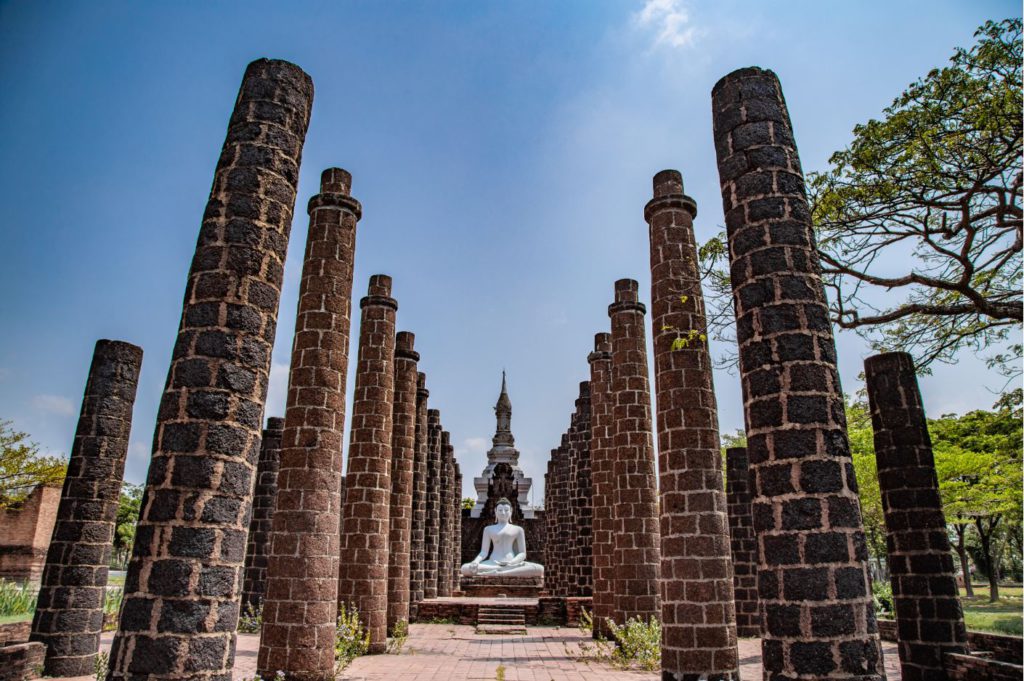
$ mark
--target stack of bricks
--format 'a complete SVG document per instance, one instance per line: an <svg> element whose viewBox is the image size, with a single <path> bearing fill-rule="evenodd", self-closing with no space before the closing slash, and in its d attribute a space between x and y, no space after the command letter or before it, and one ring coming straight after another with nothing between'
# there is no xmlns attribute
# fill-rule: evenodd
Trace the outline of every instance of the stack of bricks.
<svg viewBox="0 0 1024 681"><path fill-rule="evenodd" d="M693 222L697 209L694 200L684 194L681 173L667 169L653 176L653 196L643 211L649 226L652 291L651 296L660 483L662 658L663 677L679 680L713 679L738 681L739 677L727 506L724 492L715 397Z"/></svg>
<svg viewBox="0 0 1024 681"><path fill-rule="evenodd" d="M613 470L616 487L614 504L616 509L613 562L615 566L615 613L624 620L635 617L644 620L661 617L659 587L661 560L657 485L651 428L650 397L644 327L645 306L638 301L638 283L627 279L615 282L615 300L608 308L611 324L611 391L614 398L614 440L615 460Z"/></svg>
<svg viewBox="0 0 1024 681"><path fill-rule="evenodd" d="M392 460L391 467L392 490L390 500L389 527L388 602L387 626L389 633L395 632L395 626L402 622L408 623L410 615L410 565L413 500L413 475L414 469L418 354L414 349L414 334L403 331L396 335L394 367L394 396L391 447Z"/></svg>
<svg viewBox="0 0 1024 681"><path fill-rule="evenodd" d="M413 484L411 546L410 569L410 615L416 615L416 604L424 599L425 587L425 547L427 511L427 466L428 444L427 438L428 426L428 404L429 392L426 387L426 378L424 373L418 372L417 379Z"/></svg>
<svg viewBox="0 0 1024 681"><path fill-rule="evenodd" d="M427 411L427 469L425 538L424 547L424 599L437 598L439 544L440 539L438 531L440 520L440 463L441 439L440 412L434 408Z"/></svg>
<svg viewBox="0 0 1024 681"><path fill-rule="evenodd" d="M737 635L741 637L760 637L760 619L757 592L757 540L753 529L749 462L746 448L740 447L726 449L726 467L727 497L733 570Z"/></svg>
<svg viewBox="0 0 1024 681"><path fill-rule="evenodd" d="M592 583L594 636L608 636L606 624L607 619L617 620L614 614L614 565L613 561L615 512L613 502L615 483L613 472L614 452L612 447L611 434L613 423L613 404L610 389L611 354L611 341L609 333L597 333L595 337L594 350L588 357L591 373L591 423L589 448L591 463L592 498Z"/></svg>
<svg viewBox="0 0 1024 681"><path fill-rule="evenodd" d="M46 644L44 672L47 676L79 676L92 674L99 646L108 571L134 405L143 352L139 347L120 341L101 340L96 343L51 540L47 555L29 639Z"/></svg>
<svg viewBox="0 0 1024 681"><path fill-rule="evenodd" d="M798 154L779 81L771 71L748 67L720 79L712 91L714 131L728 238L749 456L754 484L753 517L759 552L758 587L764 610L762 652L765 680L794 678L882 680L884 673L868 573L865 542L845 425L844 400L836 365L836 354Z"/></svg>
<svg viewBox="0 0 1024 681"><path fill-rule="evenodd" d="M568 596L577 597L588 597L592 595L592 489L590 452L591 404L590 385L589 381L580 382L580 392L576 404L575 428L571 436L572 450L574 460L572 468L573 482L571 490L573 509L572 517L574 530L570 546L573 568Z"/></svg>
<svg viewBox="0 0 1024 681"><path fill-rule="evenodd" d="M391 448L394 390L395 318L398 306L391 294L392 281L388 275L371 275L367 295L360 301L361 315L359 346L347 471L347 488L341 540L338 603L355 605L369 638L368 653L377 654L385 652L387 638L387 580L390 500L391 488Z"/></svg>
<svg viewBox="0 0 1024 681"><path fill-rule="evenodd" d="M879 483L887 531L887 552L895 607L902 678L911 681L944 678L943 654L967 652L967 636L956 583L955 573L926 418L911 356L901 351L868 357L865 363L866 384L871 414Z"/></svg>
<svg viewBox="0 0 1024 681"><path fill-rule="evenodd" d="M351 174L333 167L322 172L319 194L311 198L308 206L310 220L301 280L289 379L285 419L277 478L276 510L272 517L262 629L257 667L265 678L279 670L296 677L328 679L333 669L333 647L330 643L336 615L342 449L356 225L362 211L358 202L351 197Z"/></svg>
<svg viewBox="0 0 1024 681"><path fill-rule="evenodd" d="M285 419L278 417L270 417L262 434L259 462L257 468L244 569L244 579L242 595L242 609L256 613L261 610L265 592L267 564L270 546L270 536L277 489L280 453Z"/></svg>
<svg viewBox="0 0 1024 681"><path fill-rule="evenodd" d="M449 565L452 540L450 530L452 521L449 494L451 484L450 471L447 462L447 456L450 445L450 433L442 429L440 443L438 469L439 488L438 509L439 522L435 529L438 535L438 562L437 593L438 597L450 597L452 585L449 572Z"/></svg>
<svg viewBox="0 0 1024 681"><path fill-rule="evenodd" d="M152 456L118 626L111 650L109 679L228 679L232 667L250 508L288 238L294 206L300 158L312 104L313 86L307 74L288 62L259 60L247 67L215 174L187 284L182 317L158 417Z"/></svg>

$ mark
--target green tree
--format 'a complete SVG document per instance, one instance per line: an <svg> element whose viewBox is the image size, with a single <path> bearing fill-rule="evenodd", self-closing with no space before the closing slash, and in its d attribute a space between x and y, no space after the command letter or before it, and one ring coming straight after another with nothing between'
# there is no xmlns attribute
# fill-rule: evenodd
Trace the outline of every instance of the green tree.
<svg viewBox="0 0 1024 681"><path fill-rule="evenodd" d="M114 552L114 560L117 566L123 568L127 563L131 553L141 506L143 486L124 482L120 493L119 504L115 522L115 532L113 544Z"/></svg>
<svg viewBox="0 0 1024 681"><path fill-rule="evenodd" d="M870 411L866 402L848 400L846 406L847 430L849 438L851 455L857 482L862 517L869 553L875 560L879 576L887 574L882 560L887 557L885 520L877 471Z"/></svg>
<svg viewBox="0 0 1024 681"><path fill-rule="evenodd" d="M16 505L25 499L37 485L60 485L66 473L67 462L60 457L40 455L38 444L30 442L28 434L14 429L12 421L0 420L0 509Z"/></svg>
<svg viewBox="0 0 1024 681"><path fill-rule="evenodd" d="M969 49L956 49L947 67L935 69L908 87L884 112L883 117L855 127L851 146L832 155L828 171L808 175L808 192L832 320L839 328L854 330L880 351L900 349L913 353L917 367L924 372L933 361L951 362L960 350L995 350L989 362L1008 375L1018 374L1022 312L1022 75L1021 20L988 22L976 31L977 43ZM732 321L729 277L721 263L727 254L723 234L701 247L711 329L718 339L729 339Z"/></svg>
<svg viewBox="0 0 1024 681"><path fill-rule="evenodd" d="M470 510L474 507L476 502L475 499L468 497L462 499L461 504L461 508L464 510Z"/></svg>

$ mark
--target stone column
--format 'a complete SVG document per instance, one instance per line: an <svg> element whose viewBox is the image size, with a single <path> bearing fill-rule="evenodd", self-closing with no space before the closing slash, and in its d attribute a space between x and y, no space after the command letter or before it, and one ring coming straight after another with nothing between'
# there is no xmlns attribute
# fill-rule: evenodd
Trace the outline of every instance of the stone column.
<svg viewBox="0 0 1024 681"><path fill-rule="evenodd" d="M870 405L879 482L887 530L888 561L894 598L902 676L907 681L921 681L946 678L941 656L945 653L965 653L967 638L955 577L955 570L943 512L927 423L911 356L903 351L870 356L865 362L866 386Z"/></svg>
<svg viewBox="0 0 1024 681"><path fill-rule="evenodd" d="M649 225L652 289L651 296L659 461L662 600L662 678L682 681L739 679L727 506L724 492L716 404L693 222L697 209L694 200L684 194L681 173L667 169L653 176L653 197L643 211Z"/></svg>
<svg viewBox="0 0 1024 681"><path fill-rule="evenodd" d="M569 596L570 567L569 562L569 543L573 529L571 519L572 509L569 500L569 471L571 464L568 432L561 436L561 443L556 452L554 467L554 487L556 491L555 506L556 511L554 543L555 547L556 581L552 584L554 594L560 596Z"/></svg>
<svg viewBox="0 0 1024 681"><path fill-rule="evenodd" d="M555 595L554 583L556 579L555 544L553 540L555 533L555 499L556 491L555 487L554 470L556 450L551 450L544 475L544 502L545 512L544 517L545 535L546 539L544 547L544 590L550 595Z"/></svg>
<svg viewBox="0 0 1024 681"><path fill-rule="evenodd" d="M565 586L565 596L574 597L579 595L576 591L578 580L577 549L578 509L576 505L576 490L579 455L577 447L579 420L579 398L573 402L576 408L570 416L570 426L566 434L567 458L567 465L565 473L565 495L567 511L562 521L562 534L564 538L565 572L566 577Z"/></svg>
<svg viewBox="0 0 1024 681"><path fill-rule="evenodd" d="M455 480L454 488L455 496L455 517L454 532L455 544L453 547L453 562L452 567L453 591L458 591L460 586L459 581L460 568L463 562L462 539L462 499L463 479L460 466L454 457L454 449L453 452L453 465Z"/></svg>
<svg viewBox="0 0 1024 681"><path fill-rule="evenodd" d="M610 389L611 369L611 338L609 333L599 333L595 335L594 350L588 357L591 379L591 431L590 445L592 488L592 527L593 603L594 637L609 636L605 620L620 621L614 612L614 565L613 561L615 512L614 505L615 480L613 470L614 458L613 437L613 396Z"/></svg>
<svg viewBox="0 0 1024 681"><path fill-rule="evenodd" d="M438 564L437 597L449 597L451 593L451 583L448 569L452 539L451 534L451 510L449 501L449 492L451 483L447 458L448 450L450 446L450 435L449 431L441 430L438 469L439 486L438 493L438 508L439 522L437 527L438 537Z"/></svg>
<svg viewBox="0 0 1024 681"><path fill-rule="evenodd" d="M715 139L729 244L749 457L754 484L753 516L759 547L758 585L764 609L762 654L766 679L790 679L799 675L821 679L880 679L885 676L873 607L865 543L845 425L844 401L836 366L836 354L797 150L779 82L774 73L756 68L737 70L719 81L712 92Z"/></svg>
<svg viewBox="0 0 1024 681"><path fill-rule="evenodd" d="M356 226L362 212L359 203L350 196L351 174L333 167L322 172L320 193L309 200L310 220L300 287L281 449L275 512L272 521L262 628L257 664L260 675L268 679L281 670L291 679L326 680L334 677L333 635L337 616L337 585L342 454Z"/></svg>
<svg viewBox="0 0 1024 681"><path fill-rule="evenodd" d="M98 340L95 347L52 536L49 546L32 624L30 640L46 644L44 672L48 677L92 675L103 625L103 605L137 387L143 353L141 348L122 341Z"/></svg>
<svg viewBox="0 0 1024 681"><path fill-rule="evenodd" d="M412 526L417 388L417 364L420 356L414 349L414 334L402 331L396 335L393 423L391 444L392 454L391 478L392 484L390 503L389 526L390 543L388 573L388 608L387 625L389 634L400 621L408 623L410 615L410 547Z"/></svg>
<svg viewBox="0 0 1024 681"><path fill-rule="evenodd" d="M269 417L262 435L259 460L257 468L244 569L244 579L242 595L242 608L256 612L261 611L266 587L266 575L273 515L276 500L280 453L285 418Z"/></svg>
<svg viewBox="0 0 1024 681"><path fill-rule="evenodd" d="M424 547L424 598L429 599L437 598L438 593L438 562L440 539L438 530L440 521L440 467L441 439L440 410L429 409L427 429L427 468L425 536Z"/></svg>
<svg viewBox="0 0 1024 681"><path fill-rule="evenodd" d="M731 448L726 451L727 485L727 499L733 567L737 636L759 638L761 629L757 589L757 541L753 528L751 505L749 462L746 447Z"/></svg>
<svg viewBox="0 0 1024 681"><path fill-rule="evenodd" d="M414 465L413 478L410 590L411 612L415 614L416 604L424 598L425 586L425 537L427 493L428 416L427 418L429 392L425 386L425 373L419 372L417 376Z"/></svg>
<svg viewBox="0 0 1024 681"><path fill-rule="evenodd" d="M263 59L250 64L243 79L214 178L187 283L180 326L159 411L153 449L117 631L111 649L109 679L225 679L230 677L242 583L241 575L286 252L295 199L300 157L312 105L313 85L308 76L291 63Z"/></svg>
<svg viewBox="0 0 1024 681"><path fill-rule="evenodd" d="M575 456L574 479L572 484L574 513L574 530L572 538L573 570L574 582L572 586L570 596L585 597L592 596L592 479L590 451L591 407L590 381L582 381L580 385L579 397L576 401L576 419L575 432L572 439Z"/></svg>
<svg viewBox="0 0 1024 681"><path fill-rule="evenodd" d="M456 532L458 510L458 495L456 487L454 452L454 447L450 442L450 434L444 452L444 460L447 474L448 482L445 488L445 501L448 512L446 524L446 530L449 538L448 547L445 558L446 562L445 582L449 596L456 590L455 576L457 568L456 561L456 550L460 543L460 539Z"/></svg>
<svg viewBox="0 0 1024 681"><path fill-rule="evenodd" d="M610 305L612 356L612 392L614 396L614 444L616 455L613 471L616 482L615 505L617 510L614 555L616 583L616 611L623 619L661 617L659 592L660 562L658 507L658 494L651 429L650 397L644 326L645 306L638 301L638 283L624 278L615 283L615 302Z"/></svg>
<svg viewBox="0 0 1024 681"><path fill-rule="evenodd" d="M368 293L360 302L362 312L347 473L346 507L344 512L338 597L338 602L354 604L370 637L368 653L377 654L386 651L387 621L389 514L391 487L391 447L394 392L395 322L397 303L391 296L392 277L379 274L371 276Z"/></svg>

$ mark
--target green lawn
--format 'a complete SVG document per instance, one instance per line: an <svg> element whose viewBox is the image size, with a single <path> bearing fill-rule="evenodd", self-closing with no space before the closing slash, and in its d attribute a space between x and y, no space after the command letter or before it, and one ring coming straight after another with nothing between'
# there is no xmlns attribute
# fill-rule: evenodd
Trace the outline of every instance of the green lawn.
<svg viewBox="0 0 1024 681"><path fill-rule="evenodd" d="M0 616L0 625L13 623L23 621L30 621L33 617L33 613L32 612L15 615Z"/></svg>
<svg viewBox="0 0 1024 681"><path fill-rule="evenodd" d="M1024 631L1024 614L1022 614L1022 595L1024 588L999 586L1000 598L996 603L989 603L989 589L987 585L973 584L975 598L967 598L961 595L961 599L967 630L984 631L1021 636Z"/></svg>

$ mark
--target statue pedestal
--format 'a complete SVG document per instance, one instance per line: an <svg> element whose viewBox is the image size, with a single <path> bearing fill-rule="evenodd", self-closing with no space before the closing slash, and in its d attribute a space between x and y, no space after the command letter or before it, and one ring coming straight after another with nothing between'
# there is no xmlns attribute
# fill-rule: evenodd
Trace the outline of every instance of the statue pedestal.
<svg viewBox="0 0 1024 681"><path fill-rule="evenodd" d="M543 577L479 577L470 577L462 576L460 584L460 589L465 597L499 597L522 598L537 598L543 588Z"/></svg>

